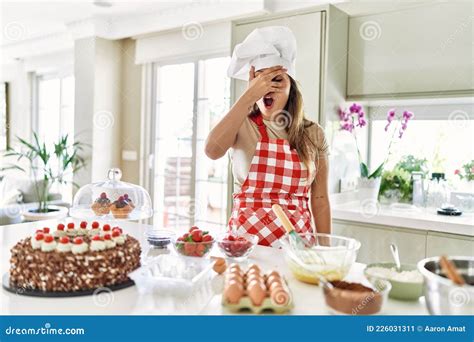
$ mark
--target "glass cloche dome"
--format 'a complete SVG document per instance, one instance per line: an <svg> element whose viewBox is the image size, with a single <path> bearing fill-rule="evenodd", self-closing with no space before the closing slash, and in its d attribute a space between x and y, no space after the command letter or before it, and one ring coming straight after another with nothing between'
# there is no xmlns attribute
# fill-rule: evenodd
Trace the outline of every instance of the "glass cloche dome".
<svg viewBox="0 0 474 342"><path fill-rule="evenodd" d="M117 168L113 168L108 171L108 180L107 180L86 185L80 188L74 197L72 208L70 210L70 215L75 218L84 219L119 220L136 220L145 219L153 216L153 212L151 200L147 191L143 188L137 185L120 181L122 174L121 170Z"/></svg>

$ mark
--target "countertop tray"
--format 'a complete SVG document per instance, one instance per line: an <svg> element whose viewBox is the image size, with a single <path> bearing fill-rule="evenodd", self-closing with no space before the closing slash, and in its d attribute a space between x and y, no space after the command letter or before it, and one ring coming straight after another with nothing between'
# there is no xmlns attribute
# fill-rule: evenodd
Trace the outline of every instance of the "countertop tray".
<svg viewBox="0 0 474 342"><path fill-rule="evenodd" d="M7 291L16 294L25 296L38 297L53 297L57 298L66 297L71 297L86 296L96 294L103 292L115 291L127 288L135 285L135 283L130 279L122 283L100 288L92 289L88 290L65 292L59 292L43 291L35 289L27 288L22 288L10 285L9 273L5 273L2 278L2 287Z"/></svg>

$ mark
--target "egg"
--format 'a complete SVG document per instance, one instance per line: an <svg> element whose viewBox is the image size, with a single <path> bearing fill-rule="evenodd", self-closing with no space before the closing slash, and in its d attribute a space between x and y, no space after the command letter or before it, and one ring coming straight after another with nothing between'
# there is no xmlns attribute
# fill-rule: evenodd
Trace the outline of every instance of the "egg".
<svg viewBox="0 0 474 342"><path fill-rule="evenodd" d="M269 287L272 283L277 282L281 282L281 278L279 276L271 275L266 278L266 283Z"/></svg>
<svg viewBox="0 0 474 342"><path fill-rule="evenodd" d="M281 277L280 273L274 270L272 271L267 274L267 278L269 278L273 276L274 277L281 278Z"/></svg>
<svg viewBox="0 0 474 342"><path fill-rule="evenodd" d="M235 281L232 280L228 282L227 281L224 291L223 295L226 301L232 304L237 304L242 297L244 293L243 285Z"/></svg>
<svg viewBox="0 0 474 342"><path fill-rule="evenodd" d="M247 273L248 273L253 270L259 273L261 272L259 271L261 271L259 266L255 264L250 264L247 269Z"/></svg>
<svg viewBox="0 0 474 342"><path fill-rule="evenodd" d="M215 258L215 263L214 261L213 269L216 273L220 274L224 273L227 267L226 268L226 263L224 259L222 258Z"/></svg>
<svg viewBox="0 0 474 342"><path fill-rule="evenodd" d="M282 285L281 281L275 281L270 284L267 283L267 286L270 291L271 291L275 288L279 287L283 287L283 283Z"/></svg>
<svg viewBox="0 0 474 342"><path fill-rule="evenodd" d="M252 274L246 276L246 282L249 283L253 280L258 280L260 282L264 283L264 278L260 275L256 273L252 273Z"/></svg>
<svg viewBox="0 0 474 342"><path fill-rule="evenodd" d="M260 306L263 302L264 299L266 295L266 291L262 284L257 281L253 281L248 285L247 290L247 294L249 297L254 306Z"/></svg>
<svg viewBox="0 0 474 342"><path fill-rule="evenodd" d="M241 284L243 284L244 280L243 279L239 274L231 273L230 274L226 274L225 280L227 281L225 282L235 281Z"/></svg>
<svg viewBox="0 0 474 342"><path fill-rule="evenodd" d="M241 272L241 269L239 265L235 263L233 263L229 265L229 270L233 270L234 269L240 272Z"/></svg>

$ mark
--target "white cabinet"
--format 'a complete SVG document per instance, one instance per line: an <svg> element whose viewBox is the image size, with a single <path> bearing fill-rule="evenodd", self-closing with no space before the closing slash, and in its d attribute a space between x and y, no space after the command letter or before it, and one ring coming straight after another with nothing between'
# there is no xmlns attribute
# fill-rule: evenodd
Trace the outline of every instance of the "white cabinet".
<svg viewBox="0 0 474 342"><path fill-rule="evenodd" d="M348 93L349 97L379 96L396 94L401 95L407 94L414 95L472 94L474 89L472 52L473 12L472 2L453 1L432 3L401 10L378 14L353 17L349 19Z"/></svg>
<svg viewBox="0 0 474 342"><path fill-rule="evenodd" d="M441 233L429 232L427 238L427 257L438 256L442 255L459 256L474 256L474 238L470 237L457 235L453 234L445 234Z"/></svg>
<svg viewBox="0 0 474 342"><path fill-rule="evenodd" d="M269 26L285 26L291 29L296 38L297 44L296 71L296 78L300 84L304 100L306 113L309 118L315 121L319 121L320 72L321 52L322 12L318 11L313 13L293 14L288 16L272 18L261 18L255 21L240 23L235 24L232 31L232 50L236 44L243 41L250 32L257 28ZM237 99L242 94L248 84L243 81L235 81L233 99Z"/></svg>
<svg viewBox="0 0 474 342"><path fill-rule="evenodd" d="M394 243L398 245L402 263L415 264L425 257L426 232L389 227L356 223L345 221L334 220L333 225L333 234L355 238L361 242L361 246L357 260L364 263L385 262L392 262L393 258L390 251L390 244Z"/></svg>
<svg viewBox="0 0 474 342"><path fill-rule="evenodd" d="M388 246L392 243L396 243L399 250L402 263L415 264L422 259L428 257L444 255L459 256L474 256L474 237L454 234L442 233L425 230L420 230L401 228L397 228L389 226L369 224L355 222L335 219L333 222L333 234L355 238L361 242L361 246L357 260L362 263L389 262L393 260Z"/></svg>

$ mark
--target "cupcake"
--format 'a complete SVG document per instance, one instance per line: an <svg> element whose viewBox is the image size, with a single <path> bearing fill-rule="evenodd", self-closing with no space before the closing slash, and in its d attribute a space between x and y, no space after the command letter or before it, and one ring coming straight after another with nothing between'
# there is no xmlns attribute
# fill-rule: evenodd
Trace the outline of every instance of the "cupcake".
<svg viewBox="0 0 474 342"><path fill-rule="evenodd" d="M70 241L69 237L65 236L64 236L60 238L56 248L58 252L70 252L72 247Z"/></svg>
<svg viewBox="0 0 474 342"><path fill-rule="evenodd" d="M44 240L41 246L41 251L44 252L50 252L55 250L57 245L55 241L53 236L49 234L45 234L47 235L44 235Z"/></svg>
<svg viewBox="0 0 474 342"><path fill-rule="evenodd" d="M132 211L134 207L127 195L127 197L123 196L121 196L115 201L110 205L110 209L115 219L127 218Z"/></svg>
<svg viewBox="0 0 474 342"><path fill-rule="evenodd" d="M97 216L101 216L109 214L110 210L110 205L111 201L107 198L107 194L104 192L102 192L99 197L94 202L91 207L91 208Z"/></svg>
<svg viewBox="0 0 474 342"><path fill-rule="evenodd" d="M132 201L128 194L124 194L123 197L125 202L126 201L132 208L133 210L135 207L135 206Z"/></svg>

